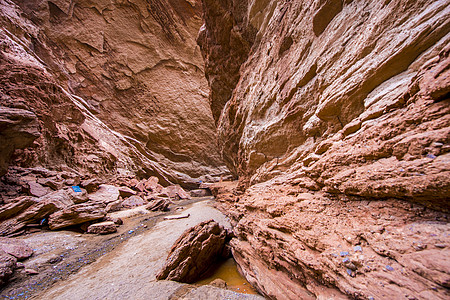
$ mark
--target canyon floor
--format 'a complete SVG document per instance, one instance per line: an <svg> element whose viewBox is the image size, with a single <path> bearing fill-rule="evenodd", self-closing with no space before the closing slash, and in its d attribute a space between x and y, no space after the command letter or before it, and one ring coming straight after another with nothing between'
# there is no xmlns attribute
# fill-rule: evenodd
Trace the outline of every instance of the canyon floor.
<svg viewBox="0 0 450 300"><path fill-rule="evenodd" d="M21 237L34 251L34 256L24 262L27 268L39 269L39 275L26 275L24 271L17 272L11 283L1 292L1 297L8 299L147 299L151 295L151 299L263 299L260 295L243 294L233 291L233 283L228 283L228 290L208 285L192 285L169 281L156 281L156 274L164 264L169 250L172 245L184 231L206 220L213 219L226 228L230 228L230 223L224 215L213 207L213 197L202 197L177 202L169 213L149 212L142 208L138 208L114 213L123 219L124 223L114 235L87 235L72 231L38 232ZM185 215L189 218L169 220L163 219L168 215ZM241 288L242 292L256 293L250 289L245 291Z"/></svg>

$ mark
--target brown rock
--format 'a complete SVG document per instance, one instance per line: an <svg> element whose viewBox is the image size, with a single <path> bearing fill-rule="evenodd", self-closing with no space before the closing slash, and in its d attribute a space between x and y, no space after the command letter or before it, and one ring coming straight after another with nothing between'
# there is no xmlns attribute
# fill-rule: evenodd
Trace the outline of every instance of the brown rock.
<svg viewBox="0 0 450 300"><path fill-rule="evenodd" d="M123 200L118 200L113 202L112 202L107 205L105 209L106 212L108 213L112 212L119 211L123 208L122 201Z"/></svg>
<svg viewBox="0 0 450 300"><path fill-rule="evenodd" d="M31 181L27 182L29 193L30 196L39 197L41 197L51 192L52 190L46 187L44 187L38 183L34 181Z"/></svg>
<svg viewBox="0 0 450 300"><path fill-rule="evenodd" d="M40 136L39 126L36 115L30 111L22 109L2 106L0 102L0 176L2 176L6 173L9 161L15 149L28 147L34 140Z"/></svg>
<svg viewBox="0 0 450 300"><path fill-rule="evenodd" d="M226 230L215 221L211 220L203 222L188 230L175 242L170 251L166 262L164 266L157 276L158 280L166 279L189 283L195 282L216 260L222 251L225 243L226 235Z"/></svg>
<svg viewBox="0 0 450 300"><path fill-rule="evenodd" d="M131 208L144 205L148 203L145 200L138 196L132 196L126 199L122 202L122 206L126 208Z"/></svg>
<svg viewBox="0 0 450 300"><path fill-rule="evenodd" d="M102 184L96 192L92 194L89 194L88 198L92 201L102 203L106 204L105 205L118 200L120 193L119 195L119 190L116 186L110 185Z"/></svg>
<svg viewBox="0 0 450 300"><path fill-rule="evenodd" d="M85 203L73 205L67 208L58 211L49 216L49 226L51 230L55 230L75 225L81 224L85 222L101 219L106 215L106 211L104 209L104 205L97 203L87 202Z"/></svg>
<svg viewBox="0 0 450 300"><path fill-rule="evenodd" d="M197 189L195 190L191 190L190 192L190 196L193 197L202 197L211 196L211 193L209 189Z"/></svg>
<svg viewBox="0 0 450 300"><path fill-rule="evenodd" d="M31 256L33 254L33 250L29 247L28 247L24 241L17 239L0 237L0 249L1 249L5 252L13 256L18 260L22 260L27 258Z"/></svg>
<svg viewBox="0 0 450 300"><path fill-rule="evenodd" d="M132 196L137 194L137 192L127 187L119 187L119 192L120 196L124 198Z"/></svg>
<svg viewBox="0 0 450 300"><path fill-rule="evenodd" d="M84 188L88 193L92 193L97 191L99 186L100 186L101 182L98 180L94 178L92 179L85 180L80 183L80 186Z"/></svg>
<svg viewBox="0 0 450 300"><path fill-rule="evenodd" d="M167 211L170 209L168 208L171 203L168 199L161 198L150 201L150 203L145 208L151 211L159 211L157 210L163 211Z"/></svg>
<svg viewBox="0 0 450 300"><path fill-rule="evenodd" d="M24 270L27 275L36 275L40 273L34 269L26 268L24 269L26 270Z"/></svg>
<svg viewBox="0 0 450 300"><path fill-rule="evenodd" d="M17 76L17 68L2 62L5 72L12 77L5 86L14 97L26 99L43 121L43 129L51 138L56 137L65 147L59 147L45 136L42 145L48 145L51 156L34 151L35 155L45 158L51 163L62 161L75 168L79 166L87 174L116 174L122 172L151 174L159 177L163 184L175 183L194 185L198 177L227 171L217 153L215 127L207 97L209 89L203 71L204 63L195 41L199 29L203 22L201 18L202 8L200 1L151 2L139 1L133 3L133 9L119 2L95 4L94 9L90 0L81 0L74 11L61 1L44 2L33 0L26 2L16 2L21 8L15 6L17 18L3 18L10 28L18 28L18 38L25 36L37 37L37 31L42 36L39 55L51 66L52 72L43 72L44 67L31 54L27 56L18 54L14 66L22 67L22 76ZM71 91L82 99L64 94L55 81L66 87L70 81ZM137 140L130 143L124 136L117 137L110 127ZM23 52L32 47L30 39L23 38L24 47ZM30 71L26 63L41 66ZM102 122L89 118L90 113L95 114ZM8 51L8 58L17 53L15 49ZM108 17L95 13L108 10ZM64 156L71 157L71 161L65 162ZM1 11L15 11L10 7ZM20 21L24 24L13 24Z"/></svg>
<svg viewBox="0 0 450 300"><path fill-rule="evenodd" d="M8 254L2 250L0 250L0 287L3 287L13 273L16 267L17 259L12 256Z"/></svg>
<svg viewBox="0 0 450 300"><path fill-rule="evenodd" d="M163 194L167 195L169 198L176 199L190 199L191 196L180 186L178 185L170 185L172 186L165 187L161 194Z"/></svg>
<svg viewBox="0 0 450 300"><path fill-rule="evenodd" d="M218 278L214 280L209 284L209 285L224 289L228 288L227 287L227 282L222 279Z"/></svg>
<svg viewBox="0 0 450 300"><path fill-rule="evenodd" d="M87 229L87 233L96 234L108 234L117 232L116 224L114 222L110 221L106 221L106 222L97 223L90 225Z"/></svg>
<svg viewBox="0 0 450 300"><path fill-rule="evenodd" d="M64 187L64 183L60 181L58 181L56 177L51 177L53 178L40 178L36 181L41 185L49 187L54 190L58 190Z"/></svg>
<svg viewBox="0 0 450 300"><path fill-rule="evenodd" d="M66 188L65 190L61 190L50 193L40 198L24 197L17 198L17 201L4 206L0 210L0 219L3 220L0 224L0 235L5 236L21 230L28 224L40 224L41 221L47 218L52 214L67 207L73 205L73 198Z"/></svg>

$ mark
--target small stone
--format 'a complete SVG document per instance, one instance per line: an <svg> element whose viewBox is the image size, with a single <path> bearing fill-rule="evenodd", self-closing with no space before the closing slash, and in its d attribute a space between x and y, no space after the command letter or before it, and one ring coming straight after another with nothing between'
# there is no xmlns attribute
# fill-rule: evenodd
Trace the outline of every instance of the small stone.
<svg viewBox="0 0 450 300"><path fill-rule="evenodd" d="M28 275L35 275L39 274L39 272L33 269L27 269L29 268L25 269L25 273Z"/></svg>
<svg viewBox="0 0 450 300"><path fill-rule="evenodd" d="M434 246L438 248L444 248L447 246L444 244L435 244Z"/></svg>
<svg viewBox="0 0 450 300"><path fill-rule="evenodd" d="M343 263L349 262L349 258L344 258L343 261Z"/></svg>
<svg viewBox="0 0 450 300"><path fill-rule="evenodd" d="M386 267L386 270L390 271L394 271L394 268L389 265L386 265L385 269Z"/></svg>
<svg viewBox="0 0 450 300"><path fill-rule="evenodd" d="M428 155L425 157L429 158L434 159L437 157L435 155L431 154L427 154Z"/></svg>
<svg viewBox="0 0 450 300"><path fill-rule="evenodd" d="M362 252L362 250L361 246L355 246L354 249L355 252L359 252L357 251Z"/></svg>
<svg viewBox="0 0 450 300"><path fill-rule="evenodd" d="M343 257L349 255L349 252L345 251L341 251L343 252L340 252L340 256Z"/></svg>
<svg viewBox="0 0 450 300"><path fill-rule="evenodd" d="M226 289L227 287L227 283L223 280L219 278L216 279L209 284L212 286L214 286L220 288Z"/></svg>

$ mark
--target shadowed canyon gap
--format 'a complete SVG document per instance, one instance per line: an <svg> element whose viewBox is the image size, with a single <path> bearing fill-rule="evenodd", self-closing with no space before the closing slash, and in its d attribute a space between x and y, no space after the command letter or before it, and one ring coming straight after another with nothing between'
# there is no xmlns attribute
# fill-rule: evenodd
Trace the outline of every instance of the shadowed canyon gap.
<svg viewBox="0 0 450 300"><path fill-rule="evenodd" d="M443 0L381 0L369 1L347 0L247 0L63 1L20 1L0 0L1 10L0 124L1 138L0 174L6 174L7 165L27 167L40 166L62 170L70 168L93 177L157 176L162 184L178 183L191 188L199 181L215 181L230 173L240 180L236 183L218 183L211 186L219 207L230 217L235 236L231 241L234 256L247 280L265 296L275 299L445 299L449 297L450 277L450 227L448 221L450 202L450 57L450 2Z"/></svg>

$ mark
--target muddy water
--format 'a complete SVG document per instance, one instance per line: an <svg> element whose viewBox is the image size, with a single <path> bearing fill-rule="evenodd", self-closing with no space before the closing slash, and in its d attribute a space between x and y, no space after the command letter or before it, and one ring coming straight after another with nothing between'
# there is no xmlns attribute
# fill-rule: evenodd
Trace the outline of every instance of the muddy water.
<svg viewBox="0 0 450 300"><path fill-rule="evenodd" d="M228 289L239 293L252 294L258 294L251 286L247 280L238 272L237 265L233 258L230 258L218 264L214 267L208 272L207 277L195 283L199 285L208 285L213 281L217 279L221 279L225 281Z"/></svg>

